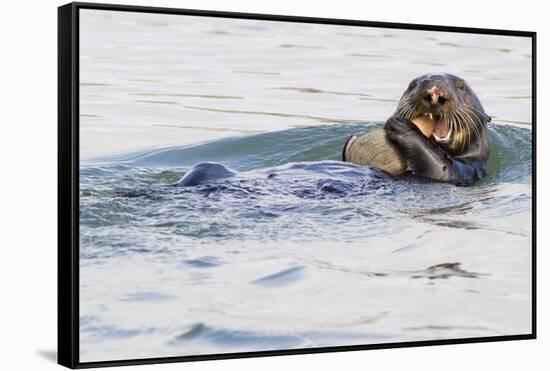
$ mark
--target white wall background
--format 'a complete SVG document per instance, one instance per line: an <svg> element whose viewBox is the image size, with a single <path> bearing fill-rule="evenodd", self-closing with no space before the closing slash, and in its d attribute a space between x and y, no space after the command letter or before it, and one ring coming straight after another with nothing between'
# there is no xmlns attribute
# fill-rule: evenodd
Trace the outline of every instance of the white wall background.
<svg viewBox="0 0 550 371"><path fill-rule="evenodd" d="M0 166L0 218L0 370L46 370L60 368L55 364L56 334L56 177L57 145L56 140L57 6L64 3L58 0L4 1L0 14ZM378 369L437 370L495 370L542 369L549 360L550 341L548 313L549 255L548 251L549 234L544 225L548 216L548 161L550 157L548 112L546 89L549 85L549 74L544 67L549 65L550 41L550 25L545 1L502 1L456 0L433 2L402 0L369 1L346 0L331 1L279 0L275 1L231 0L190 0L186 1L118 0L127 4L339 18L510 29L538 31L538 222L538 286L539 339L534 341L476 344L263 358L145 366L150 369L163 370L272 370L309 368L323 370L342 369L351 370ZM135 365L124 370L139 369Z"/></svg>

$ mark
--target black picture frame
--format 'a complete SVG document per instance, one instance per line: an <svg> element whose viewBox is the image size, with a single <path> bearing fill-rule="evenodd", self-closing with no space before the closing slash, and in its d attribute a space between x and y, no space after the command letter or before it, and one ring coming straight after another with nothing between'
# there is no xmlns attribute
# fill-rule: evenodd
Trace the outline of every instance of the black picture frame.
<svg viewBox="0 0 550 371"><path fill-rule="evenodd" d="M84 368L110 366L148 364L256 357L332 352L439 345L535 339L536 335L536 134L536 32L478 28L469 28L397 23L260 14L182 9L76 2L58 7L58 363L69 368ZM532 330L530 334L402 342L378 344L247 352L140 359L124 359L94 362L80 362L79 357L79 91L79 15L80 9L89 9L125 12L137 12L275 21L415 30L440 31L460 33L518 36L532 39L532 158L535 164L532 174L532 187L533 191L532 206Z"/></svg>

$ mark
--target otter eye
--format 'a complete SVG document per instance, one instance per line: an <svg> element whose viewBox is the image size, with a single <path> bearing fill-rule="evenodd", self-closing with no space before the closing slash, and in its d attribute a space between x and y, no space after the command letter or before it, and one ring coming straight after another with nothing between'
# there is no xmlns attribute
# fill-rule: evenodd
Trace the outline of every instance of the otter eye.
<svg viewBox="0 0 550 371"><path fill-rule="evenodd" d="M411 90L415 88L416 86L416 80L412 80L408 86L407 90Z"/></svg>
<svg viewBox="0 0 550 371"><path fill-rule="evenodd" d="M465 84L464 80L458 79L460 80L457 80L455 85L456 85L457 88L462 90L465 89Z"/></svg>

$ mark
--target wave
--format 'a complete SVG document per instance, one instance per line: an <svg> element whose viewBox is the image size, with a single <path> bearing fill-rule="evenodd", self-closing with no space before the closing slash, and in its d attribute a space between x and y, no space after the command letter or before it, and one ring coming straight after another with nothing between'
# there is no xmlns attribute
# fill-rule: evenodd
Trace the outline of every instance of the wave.
<svg viewBox="0 0 550 371"><path fill-rule="evenodd" d="M280 131L228 138L187 146L180 146L136 152L128 154L100 158L82 162L89 165L106 164L145 167L185 168L200 162L219 162L232 169L243 171L272 167L290 163L331 160L340 160L342 146L349 135L365 132L381 127L381 123L366 123L362 124L344 124L294 128ZM491 154L487 165L488 177L484 182L520 180L525 182L532 172L532 129L502 124L490 124L488 130L491 143Z"/></svg>

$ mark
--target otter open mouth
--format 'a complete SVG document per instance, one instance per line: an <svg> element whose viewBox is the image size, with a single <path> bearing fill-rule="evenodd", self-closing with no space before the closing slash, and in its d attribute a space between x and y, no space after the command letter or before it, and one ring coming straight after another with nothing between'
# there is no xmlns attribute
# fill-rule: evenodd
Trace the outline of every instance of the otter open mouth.
<svg viewBox="0 0 550 371"><path fill-rule="evenodd" d="M432 137L439 143L444 143L448 142L451 138L452 134L452 130L448 124L440 116L430 113L424 113L421 115L416 117L412 120L415 125L421 130L426 137Z"/></svg>
<svg viewBox="0 0 550 371"><path fill-rule="evenodd" d="M435 116L434 119L434 126L432 135L437 142L447 142L451 139L452 130L449 126L441 117Z"/></svg>

